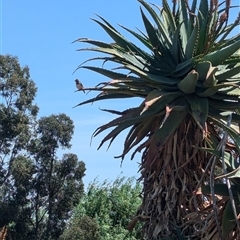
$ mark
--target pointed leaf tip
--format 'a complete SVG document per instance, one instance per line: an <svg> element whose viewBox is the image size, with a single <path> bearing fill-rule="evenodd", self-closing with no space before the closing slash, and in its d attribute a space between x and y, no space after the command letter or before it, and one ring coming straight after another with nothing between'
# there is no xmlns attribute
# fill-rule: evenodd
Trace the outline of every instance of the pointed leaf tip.
<svg viewBox="0 0 240 240"><path fill-rule="evenodd" d="M187 94L191 94L195 92L196 85L198 80L198 72L197 72L194 70L193 70L179 83L178 84L178 88L183 92Z"/></svg>

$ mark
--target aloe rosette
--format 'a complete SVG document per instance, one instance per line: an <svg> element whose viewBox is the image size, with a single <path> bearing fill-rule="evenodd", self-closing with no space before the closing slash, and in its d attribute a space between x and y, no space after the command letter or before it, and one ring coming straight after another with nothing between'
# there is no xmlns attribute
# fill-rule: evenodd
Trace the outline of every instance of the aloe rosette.
<svg viewBox="0 0 240 240"><path fill-rule="evenodd" d="M233 31L239 25L240 19L239 13L234 22L229 23L229 15L232 7L229 0L220 4L216 1L194 0L190 3L185 0L173 1L171 8L166 0L162 0L162 9L155 5L151 5L142 0L138 0L143 8L140 9L145 32L132 30L122 26L124 30L133 35L143 48L128 40L115 28L103 18L99 16L94 21L101 26L112 39L112 44L85 38L76 39L77 42L93 45L93 47L80 49L101 53L96 57L88 60L78 67L94 71L110 79L86 90L99 91L98 95L77 105L78 106L102 100L123 99L136 97L142 99L141 105L128 107L125 111L103 109L110 113L119 115L118 117L98 128L92 136L96 136L106 130L111 129L101 142L99 148L109 140L109 147L114 140L123 130L130 128L126 137L122 154L118 157L123 159L129 151L133 151L131 158L138 152L143 150L140 168L143 185L143 202L136 217L140 220L144 220L143 232L147 239L161 239L158 237L189 236L204 239L210 232L202 222L210 220L199 213L206 207L206 201L197 196L194 204L193 197L196 186L205 181L209 181L210 171L208 163L210 158L209 149L216 149L221 139L216 129L220 128L227 132L231 139L227 146L234 146L230 149L238 155L240 143L238 132L240 105L239 101L240 91L239 87L240 79L240 34L233 35ZM117 65L114 69L85 65L92 60L99 60ZM225 124L230 113L232 118L230 125ZM220 236L215 232L216 239ZM150 21L145 12L151 17Z"/></svg>

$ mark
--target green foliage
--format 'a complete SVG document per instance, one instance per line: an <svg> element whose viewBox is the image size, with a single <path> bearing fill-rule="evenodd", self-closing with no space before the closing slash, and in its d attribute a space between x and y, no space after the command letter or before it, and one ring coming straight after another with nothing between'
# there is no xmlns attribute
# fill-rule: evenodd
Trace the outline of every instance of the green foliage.
<svg viewBox="0 0 240 240"><path fill-rule="evenodd" d="M30 210L29 205L24 208L20 206L26 204L29 187L29 176L35 173L31 162L26 153L27 146L32 136L32 131L31 127L36 123L36 118L38 111L38 107L33 102L37 89L34 83L30 78L29 68L27 66L21 67L17 58L9 55L0 55L0 94L1 98L0 109L0 188L0 226L3 226L13 222L17 218L21 219L21 215L26 215ZM30 222L25 218L26 221L21 221L21 225ZM19 234L22 231L18 229ZM16 225L18 224L11 224L11 226ZM14 180L18 178L18 182Z"/></svg>
<svg viewBox="0 0 240 240"><path fill-rule="evenodd" d="M140 198L141 190L140 184L134 184L133 178L126 180L124 177L118 178L113 182L106 181L101 184L95 180L90 184L83 198L81 199L79 204L74 211L72 221L68 224L68 228L67 232L73 233L72 225L75 226L76 222L82 221L87 216L98 223L98 229L94 230L97 235L97 231L100 236L99 240L133 240L140 239L140 225L135 226L136 227L131 234L126 228L136 213L141 202ZM79 226L79 232L84 231L83 226ZM75 231L76 236L71 239L74 239L79 235L77 231ZM80 238L82 240L84 240L88 238Z"/></svg>
<svg viewBox="0 0 240 240"><path fill-rule="evenodd" d="M9 169L15 156L23 149L26 149L28 143L31 137L31 131L30 126L35 123L38 111L38 107L33 102L37 89L34 83L30 78L29 68L25 67L21 68L17 58L9 55L4 56L0 54L0 71L1 75L0 80L0 94L2 101L0 104L0 176L0 185L9 177Z"/></svg>
<svg viewBox="0 0 240 240"><path fill-rule="evenodd" d="M45 239L59 239L70 216L71 210L78 204L83 192L83 184L82 180L85 170L85 164L73 153L65 153L60 159L57 154L59 148L68 149L71 147L70 143L74 129L73 121L69 117L64 114L53 115L37 119L38 108L33 103L37 88L34 83L30 78L29 70L27 67L21 68L18 62L18 58L8 56L0 56L0 66L1 70L0 87L0 95L3 99L0 110L0 219L0 227L4 226L8 226L8 239L20 240Z"/></svg>
<svg viewBox="0 0 240 240"><path fill-rule="evenodd" d="M41 141L46 144L46 143L53 144L52 148L53 147L56 148L61 147L66 148L70 148L70 143L72 136L74 128L72 120L64 114L61 114L57 115L52 115L49 117L44 117L39 120L38 125L37 133L40 134L40 141Z"/></svg>
<svg viewBox="0 0 240 240"><path fill-rule="evenodd" d="M239 86L239 78L240 58L239 51L240 39L239 34L227 39L234 28L240 24L240 14L232 24L227 23L229 7L229 1L222 4L212 1L209 6L205 0L193 1L191 5L184 0L174 1L172 12L167 1L163 1L163 7L160 12L158 7L154 8L143 0L138 0L145 10L152 18L154 25L141 8L141 14L146 33L138 33L123 26L121 27L131 33L137 41L142 42L147 48L148 52L141 49L134 43L129 41L106 20L98 16L100 20L93 19L115 43L107 43L87 38L79 38L75 42L87 43L92 47L80 49L106 54L104 56L91 58L83 63L88 63L94 60L99 60L104 63L109 61L118 65L112 70L81 64L78 69L84 68L93 71L113 80L101 83L89 89L100 93L93 98L77 104L79 106L101 100L122 99L135 97L143 99L141 104L133 108L129 108L122 112L118 112L119 117L101 126L94 132L93 136L97 136L107 129L112 129L101 142L99 147L109 141L109 146L123 130L131 127L130 133L125 140L123 153L119 156L123 158L129 151L135 148L134 154L156 142L151 139L145 139L145 135L151 132L152 123L159 117L159 126L160 134L156 131L152 133L157 140L156 144L163 145L189 113L202 130L206 132L205 125L208 118L225 119L221 113L232 112L234 123L240 123L240 117L234 110L239 108L238 99L240 95ZM168 124L168 120L175 119L180 114L179 122ZM116 113L116 109L107 112ZM141 133L143 128L146 134ZM222 18L226 15L226 19Z"/></svg>
<svg viewBox="0 0 240 240"><path fill-rule="evenodd" d="M98 55L83 62L77 69L87 69L102 75L109 79L85 90L98 92L93 98L80 102L77 106L104 100L135 98L141 99L140 105L130 106L131 101L123 112L116 109L103 109L105 111L118 116L97 128L93 134L93 138L108 130L100 143L99 148L107 142L109 148L119 134L127 130L126 138L123 143L123 152L119 157L123 159L131 151L133 159L136 153L142 152L140 167L141 177L143 181L143 201L139 212L146 222L143 226L143 237L150 239L161 239L165 238L178 239L183 233L187 239L193 238L199 239L208 238L209 233L212 239L221 239L216 204L209 206L215 198L213 192L208 202L206 196L196 197L193 192L202 184L213 183L215 165L216 161L209 160L209 154L202 152L196 148L205 146L217 149L221 140L215 126L225 129L232 140L227 150L239 155L240 149L240 142L239 133L234 129L239 128L240 120L239 114L240 108L239 100L240 94L240 54L239 50L240 42L240 34L231 36L234 29L240 26L240 14L234 17L234 22L230 23L230 14L232 10L231 1L220 1L195 0L191 1L183 0L169 2L163 0L161 8L154 4L149 4L143 0L138 0L141 6L140 12L145 31L137 31L119 26L135 37L136 42L144 44L144 50L138 47L134 42L127 39L105 19L99 16L94 20L112 40L108 43L83 37L74 42L86 43L91 47L83 47L78 50L94 51ZM202 215L193 219L189 216L204 209L213 216ZM98 59L103 63L101 67L86 65ZM225 123L230 113L232 117L232 123L227 127ZM106 62L113 64L114 68L105 67ZM238 236L240 233L240 224L238 224ZM210 221L215 217L215 225ZM234 172L234 176L240 172Z"/></svg>
<svg viewBox="0 0 240 240"><path fill-rule="evenodd" d="M86 215L85 215L80 218L76 217L75 219L70 222L69 227L66 229L65 230L63 234L61 235L60 240L73 240L71 239L78 240L99 240L101 239L99 234L97 221L94 219Z"/></svg>
<svg viewBox="0 0 240 240"><path fill-rule="evenodd" d="M80 198L83 193L83 188L82 177L84 176L85 166L83 162L79 161L76 155L71 153L64 154L61 160L57 158L57 149L60 147L70 147L70 142L73 129L73 123L71 119L64 114L59 114L41 118L35 126L36 132L36 137L32 138L28 147L29 159L22 157L13 161L13 165L11 169L11 174L14 185L12 187L14 194L8 196L14 199L16 204L25 209L29 209L28 215L24 212L20 212L19 216L12 220L15 224L10 231L11 236L15 239L31 239L34 237L41 239L58 239L64 229L67 220L70 216L70 213L74 206L78 204ZM20 220L22 218L29 220L30 224L25 226L26 230L22 231L17 230L22 224Z"/></svg>

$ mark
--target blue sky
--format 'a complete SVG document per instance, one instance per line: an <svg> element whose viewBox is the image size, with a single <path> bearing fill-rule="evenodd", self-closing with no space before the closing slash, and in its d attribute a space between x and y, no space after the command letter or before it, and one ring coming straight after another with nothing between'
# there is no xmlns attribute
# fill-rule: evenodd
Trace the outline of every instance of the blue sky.
<svg viewBox="0 0 240 240"><path fill-rule="evenodd" d="M79 159L85 161L87 170L83 183L87 184L97 176L101 182L106 179L113 180L122 172L122 176L133 177L131 176L140 177L137 173L140 160L141 154L137 154L134 161L130 161L129 156L124 160L122 167L120 167L120 160L113 157L121 154L124 137L124 133L115 141L110 149L106 151L106 144L97 152L97 147L105 133L94 139L90 147L90 141L92 133L98 126L111 120L112 116L107 113L101 112L98 108L123 109L134 106L139 102L134 100L126 101L98 102L92 105L88 105L76 108L71 108L80 102L94 96L93 93L86 95L81 92L74 93L75 89L74 79L79 78L85 86L93 86L100 82L107 81L104 77L86 70L79 70L72 74L79 65L94 54L87 52L78 52L77 49L86 46L78 43L70 44L75 40L81 37L85 37L109 42L110 39L99 26L89 18L96 18L95 13L103 17L116 27L118 23L131 28L137 27L143 30L139 8L139 3L135 0L95 0L81 1L79 0L63 1L50 0L52 1L14 0L0 0L1 6L1 29L0 54L10 54L18 57L21 65L28 65L30 69L31 77L35 82L38 88L38 93L36 98L36 102L40 108L39 116L47 116L51 114L65 113L74 121L75 127L75 131L72 142L72 147L70 151L78 155ZM155 4L160 4L160 0L152 0ZM237 4L240 0L232 0L233 4Z"/></svg>
<svg viewBox="0 0 240 240"><path fill-rule="evenodd" d="M85 86L91 86L95 85L99 82L106 81L104 77L86 70L79 70L73 74L74 70L84 61L93 54L75 51L85 45L77 43L70 44L75 40L81 37L86 37L105 41L109 41L108 37L99 26L90 19L96 17L95 13L99 14L111 22L115 26L119 23L133 28L141 23L139 11L139 5L136 0L95 0L81 1L77 0L65 1L55 1L10 0L6 1L1 1L1 29L0 54L10 54L18 57L21 65L29 65L31 77L34 80L38 88L37 96L35 100L40 108L39 117L52 114L65 113L74 121L75 131L72 141L72 147L70 151L78 155L79 159L85 161L87 170L84 179L84 183L87 184L98 176L100 181L107 179L114 180L122 171L122 176L132 177L133 176L138 177L138 166L137 162L141 160L139 153L135 161L130 161L128 156L121 167L120 160L113 157L121 154L124 135L123 133L107 152L107 145L97 151L97 147L105 133L94 139L90 147L90 141L92 133L98 126L111 120L112 116L107 113L101 112L99 108L123 109L127 106L134 106L134 101L130 104L115 101L111 103L103 102L98 102L92 105L88 105L81 107L71 108L80 102L87 99L95 94L90 94L86 95L81 92L75 92L75 84L74 79L79 78ZM64 152L69 152L69 150L62 150L60 156Z"/></svg>

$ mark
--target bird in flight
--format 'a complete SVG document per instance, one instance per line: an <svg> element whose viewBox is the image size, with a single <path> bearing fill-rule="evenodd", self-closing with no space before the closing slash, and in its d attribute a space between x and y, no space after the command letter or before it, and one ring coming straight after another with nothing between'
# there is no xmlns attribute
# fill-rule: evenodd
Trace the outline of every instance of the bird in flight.
<svg viewBox="0 0 240 240"><path fill-rule="evenodd" d="M81 90L85 93L83 85L77 78L75 81L76 82L76 86L78 90Z"/></svg>

